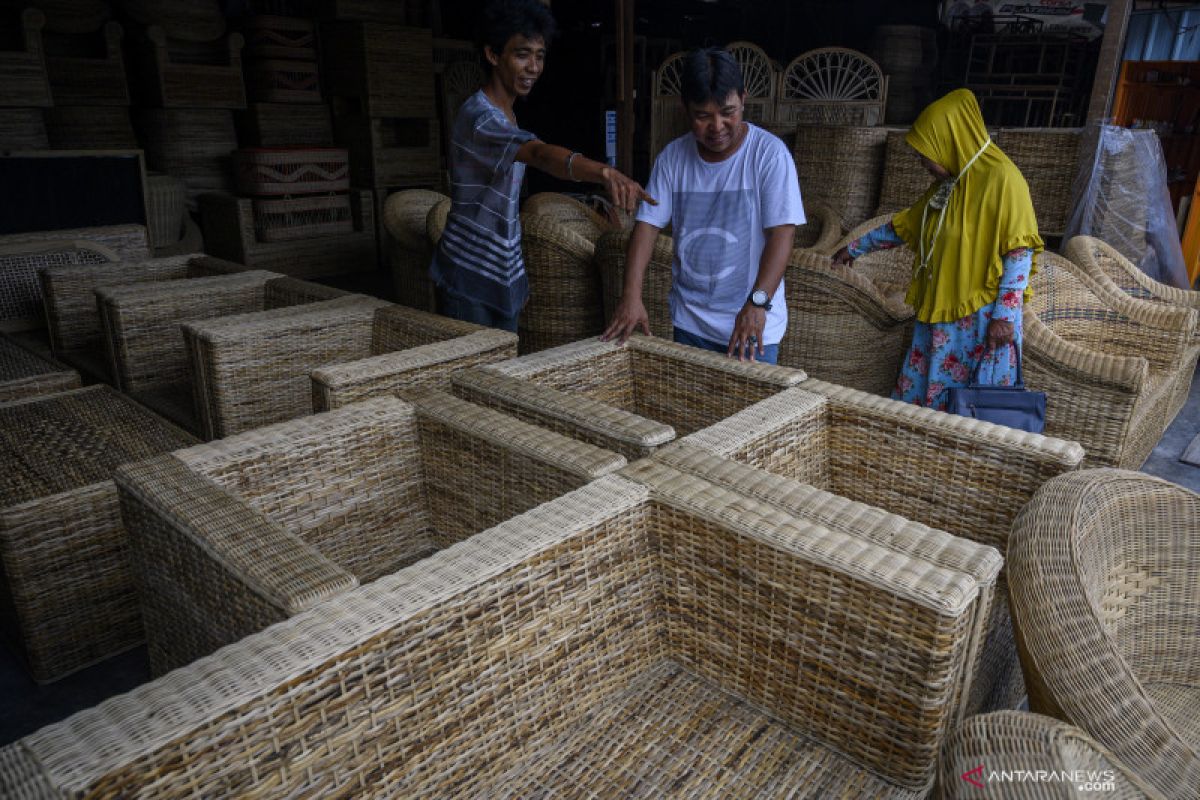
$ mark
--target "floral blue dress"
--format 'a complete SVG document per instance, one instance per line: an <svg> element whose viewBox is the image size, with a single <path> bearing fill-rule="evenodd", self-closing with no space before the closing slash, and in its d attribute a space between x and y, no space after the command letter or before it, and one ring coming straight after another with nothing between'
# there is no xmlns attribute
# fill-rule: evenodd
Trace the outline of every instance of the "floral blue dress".
<svg viewBox="0 0 1200 800"><path fill-rule="evenodd" d="M955 321L942 323L916 322L911 346L905 358L891 398L944 411L947 406L948 388L966 386L978 365L978 383L989 385L1014 385L1017 377L1018 350L1022 341L1022 314L1023 296L1032 267L1032 251L1026 247L1005 253L997 300ZM849 254L856 259L877 249L887 249L905 245L889 221L850 243ZM988 324L994 318L1014 323L1014 343L990 352L985 345Z"/></svg>

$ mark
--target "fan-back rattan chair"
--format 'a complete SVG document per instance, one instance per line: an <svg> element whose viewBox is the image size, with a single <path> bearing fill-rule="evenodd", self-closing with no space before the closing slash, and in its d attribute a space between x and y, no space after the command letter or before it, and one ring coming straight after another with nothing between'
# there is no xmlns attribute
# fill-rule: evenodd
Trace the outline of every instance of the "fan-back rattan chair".
<svg viewBox="0 0 1200 800"><path fill-rule="evenodd" d="M910 405L809 378L796 389L781 392L656 451L653 458L773 504L800 516L816 514L825 526L833 519L870 521L871 538L883 537L894 544L903 540L874 527L883 512L918 523L1004 551L1013 519L1044 482L1059 474L1077 469L1084 455L1079 445ZM982 663L966 701L969 711L1016 707L1024 694L1002 577L995 605L980 624L986 635Z"/></svg>
<svg viewBox="0 0 1200 800"><path fill-rule="evenodd" d="M117 699L28 736L0 752L0 792L29 794L236 795L471 797L527 796L702 797L752 796L924 798L932 790L940 746L950 725L961 673L969 668L970 614L984 588L971 575L847 537L682 474L642 484L611 474L375 582L339 596Z"/></svg>
<svg viewBox="0 0 1200 800"><path fill-rule="evenodd" d="M642 286L642 299L649 318L651 334L669 340L673 337L673 325L669 307L668 298L672 284L673 256L673 239L668 235L659 233L655 241ZM595 259L601 273L604 295L605 322L611 321L624 293L625 263L631 232L612 231L602 235L596 244Z"/></svg>
<svg viewBox="0 0 1200 800"><path fill-rule="evenodd" d="M531 296L519 316L518 330L521 352L530 353L597 336L603 331L605 321L601 279L594 258L595 244L569 225L551 217L527 212L521 215L522 243Z"/></svg>
<svg viewBox="0 0 1200 800"><path fill-rule="evenodd" d="M740 68L745 86L744 119L760 125L772 123L775 119L776 109L777 75L770 58L761 48L749 41L736 41L728 44L725 49L733 55Z"/></svg>
<svg viewBox="0 0 1200 800"><path fill-rule="evenodd" d="M1169 797L1196 797L1200 791L1200 495L1148 475L1113 469L1096 469L1059 477L1045 484L1015 522L1008 552L1012 608L1032 710L1054 716L1075 725L1105 746L1142 779Z"/></svg>
<svg viewBox="0 0 1200 800"><path fill-rule="evenodd" d="M0 547L0 607L7 609L0 619L6 632L17 644L35 682L50 682L140 644L144 636L138 600L131 572L127 540L111 475L118 466L193 444L196 440L105 385L0 404Z"/></svg>
<svg viewBox="0 0 1200 800"><path fill-rule="evenodd" d="M681 77L682 63L685 53L677 52L668 56L654 72L650 137L650 157L652 162L667 144L690 130L690 122L681 99Z"/></svg>
<svg viewBox="0 0 1200 800"><path fill-rule="evenodd" d="M384 204L384 226L389 238L388 255L397 301L403 305L431 312L436 309L433 283L428 273L434 249L427 232L427 218L432 208L440 202L449 199L441 193L422 189L409 189L390 194Z"/></svg>
<svg viewBox="0 0 1200 800"><path fill-rule="evenodd" d="M803 53L790 62L780 77L775 122L786 123L856 126L877 126L883 122L886 105L888 80L877 63L861 52L844 48L821 48Z"/></svg>
<svg viewBox="0 0 1200 800"><path fill-rule="evenodd" d="M41 357L23 347L6 335L0 333L0 403L65 391L81 386L79 373L61 364Z"/></svg>
<svg viewBox="0 0 1200 800"><path fill-rule="evenodd" d="M972 717L954 729L946 739L939 768L939 780L945 800L1077 800L1082 797L1109 798L1113 800L1166 800L1166 796L1154 790L1117 759L1109 750L1078 728L1046 716L1020 711L1000 711ZM1033 781L1022 775L1036 772L1085 776L1082 781L1069 778Z"/></svg>

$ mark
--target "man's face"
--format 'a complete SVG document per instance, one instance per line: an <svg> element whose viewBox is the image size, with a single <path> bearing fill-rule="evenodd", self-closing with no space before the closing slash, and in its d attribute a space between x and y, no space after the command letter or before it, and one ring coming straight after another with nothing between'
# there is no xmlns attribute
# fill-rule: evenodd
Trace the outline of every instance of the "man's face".
<svg viewBox="0 0 1200 800"><path fill-rule="evenodd" d="M715 155L721 155L730 150L736 142L743 116L744 100L744 92L731 91L723 101L719 102L711 100L702 104L686 103L687 112L693 135L704 149Z"/></svg>
<svg viewBox="0 0 1200 800"><path fill-rule="evenodd" d="M507 41L502 52L497 55L489 46L484 52L493 68L494 75L498 76L503 86L513 95L519 97L527 97L543 70L546 53L545 41L540 37L528 38L521 34L516 34Z"/></svg>

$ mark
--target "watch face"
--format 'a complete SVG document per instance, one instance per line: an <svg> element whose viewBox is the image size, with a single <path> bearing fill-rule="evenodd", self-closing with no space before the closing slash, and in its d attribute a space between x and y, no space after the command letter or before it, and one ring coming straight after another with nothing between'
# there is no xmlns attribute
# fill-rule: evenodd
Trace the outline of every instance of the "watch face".
<svg viewBox="0 0 1200 800"><path fill-rule="evenodd" d="M768 294L763 290L755 290L752 295L752 303L757 306L764 306L768 301Z"/></svg>

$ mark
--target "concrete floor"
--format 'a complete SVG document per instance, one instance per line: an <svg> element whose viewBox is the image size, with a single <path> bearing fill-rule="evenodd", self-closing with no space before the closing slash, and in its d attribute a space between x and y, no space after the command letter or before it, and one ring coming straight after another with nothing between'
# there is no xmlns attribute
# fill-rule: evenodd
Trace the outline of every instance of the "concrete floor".
<svg viewBox="0 0 1200 800"><path fill-rule="evenodd" d="M137 648L47 686L39 686L29 679L12 647L0 642L0 746L62 719L77 711L94 705L109 697L126 692L150 679L145 647ZM1180 463L1178 459L1193 438L1200 435L1200 373L1192 385L1188 403L1171 425L1143 467L1143 471L1200 492L1200 468ZM375 285L378 280L360 279L337 282L345 288L383 294L390 293L390 286Z"/></svg>

